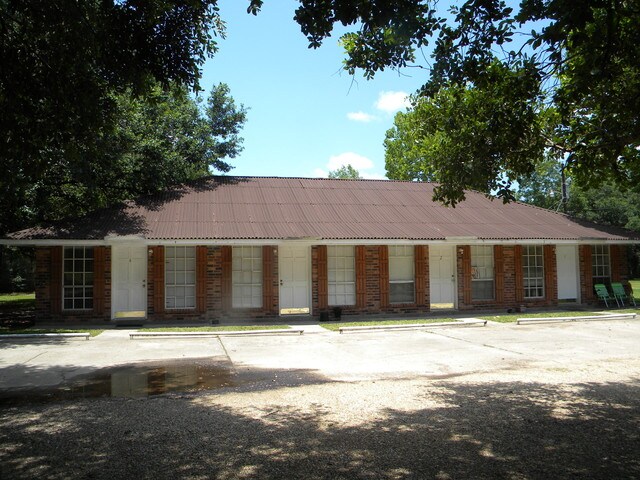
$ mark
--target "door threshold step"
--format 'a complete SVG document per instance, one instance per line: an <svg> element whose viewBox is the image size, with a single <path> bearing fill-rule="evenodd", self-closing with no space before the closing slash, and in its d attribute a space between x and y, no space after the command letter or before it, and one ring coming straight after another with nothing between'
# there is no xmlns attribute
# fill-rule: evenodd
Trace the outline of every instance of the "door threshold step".
<svg viewBox="0 0 640 480"><path fill-rule="evenodd" d="M147 319L146 316L146 312L142 311L121 311L117 312L112 320L112 323L117 326L141 326L145 324Z"/></svg>
<svg viewBox="0 0 640 480"><path fill-rule="evenodd" d="M113 324L117 327L134 327L144 326L146 323L146 319L133 318L129 319L125 318L120 318L112 320L112 324Z"/></svg>

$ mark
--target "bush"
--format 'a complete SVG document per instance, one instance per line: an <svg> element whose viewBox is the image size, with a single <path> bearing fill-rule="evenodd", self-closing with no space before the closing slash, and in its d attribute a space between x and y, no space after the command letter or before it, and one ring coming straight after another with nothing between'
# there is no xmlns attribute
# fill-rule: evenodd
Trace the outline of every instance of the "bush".
<svg viewBox="0 0 640 480"><path fill-rule="evenodd" d="M35 264L34 257L34 250L31 248L21 248L4 246L0 246L0 292L28 292L34 290L34 268Z"/></svg>

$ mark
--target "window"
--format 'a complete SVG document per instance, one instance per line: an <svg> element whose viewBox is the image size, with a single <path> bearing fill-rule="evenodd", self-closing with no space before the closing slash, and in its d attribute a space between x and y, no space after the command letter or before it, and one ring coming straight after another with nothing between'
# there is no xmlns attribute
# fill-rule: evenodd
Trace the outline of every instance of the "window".
<svg viewBox="0 0 640 480"><path fill-rule="evenodd" d="M262 247L258 246L241 246L237 247L233 247L232 262L232 304L233 308L261 308L263 303L262 298Z"/></svg>
<svg viewBox="0 0 640 480"><path fill-rule="evenodd" d="M165 305L167 309L191 309L195 308L195 286L196 272L195 247L185 246L171 246L165 248Z"/></svg>
<svg viewBox="0 0 640 480"><path fill-rule="evenodd" d="M593 284L610 284L610 249L608 245L592 245L592 268Z"/></svg>
<svg viewBox="0 0 640 480"><path fill-rule="evenodd" d="M332 306L341 305L355 305L356 301L355 274L355 247L351 246L327 246L328 294L328 304Z"/></svg>
<svg viewBox="0 0 640 480"><path fill-rule="evenodd" d="M543 298L544 294L544 277L543 254L543 246L523 246L523 255L522 259L523 265L523 274L524 298Z"/></svg>
<svg viewBox="0 0 640 480"><path fill-rule="evenodd" d="M89 310L93 308L93 274L94 270L93 253L93 247L74 246L72 247L64 247L63 272L63 308L67 310Z"/></svg>
<svg viewBox="0 0 640 480"><path fill-rule="evenodd" d="M490 300L494 299L494 255L493 246L471 246L472 282L471 280L472 300Z"/></svg>
<svg viewBox="0 0 640 480"><path fill-rule="evenodd" d="M389 279L390 283L389 294L389 299L390 303L415 303L414 272L414 246L401 246L389 246Z"/></svg>

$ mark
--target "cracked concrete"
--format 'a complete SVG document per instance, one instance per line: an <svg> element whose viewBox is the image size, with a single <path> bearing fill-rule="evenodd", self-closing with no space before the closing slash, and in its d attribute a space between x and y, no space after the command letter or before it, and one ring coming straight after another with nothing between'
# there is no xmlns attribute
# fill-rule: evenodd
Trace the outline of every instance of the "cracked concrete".
<svg viewBox="0 0 640 480"><path fill-rule="evenodd" d="M88 341L75 339L63 340L31 339L0 342L0 390L26 389L36 387L55 386L96 370L127 364L208 358L213 362L231 364L240 371L256 369L304 370L313 371L334 381L401 377L416 374L437 378L481 372L503 372L529 365L557 368L569 363L587 365L604 361L630 365L638 361L638 346L640 342L640 320L608 320L600 322L531 325L493 324L477 328L444 328L433 330L367 332L344 335L328 331L317 325L305 326L305 334L301 336L251 336L208 338L162 338L131 341L128 330L108 330Z"/></svg>

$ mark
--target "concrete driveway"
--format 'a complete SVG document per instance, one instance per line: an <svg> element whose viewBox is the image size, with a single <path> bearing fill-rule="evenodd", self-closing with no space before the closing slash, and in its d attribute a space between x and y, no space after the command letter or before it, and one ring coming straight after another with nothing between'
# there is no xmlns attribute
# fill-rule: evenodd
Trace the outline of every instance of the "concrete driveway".
<svg viewBox="0 0 640 480"><path fill-rule="evenodd" d="M110 331L90 340L0 343L0 478L23 479L251 479L497 479L640 479L640 321L602 321L587 323L532 325L489 325L485 327L338 335L311 325L303 336L251 336L230 338L129 340L127 331ZM56 387L71 395L55 396Z"/></svg>
<svg viewBox="0 0 640 480"><path fill-rule="evenodd" d="M285 371L298 370L312 371L330 380L352 380L392 378L417 374L434 378L441 378L481 372L505 372L543 366L553 368L607 362L611 364L630 365L638 360L640 349L640 320L520 325L491 323L484 327L449 328L340 334L328 331L317 325L306 326L304 335L278 335L183 339L173 338L129 340L129 330L109 330L89 340L0 340L0 392L60 385L95 371L126 365L146 363L164 364L195 359L219 365L239 373L255 370Z"/></svg>

